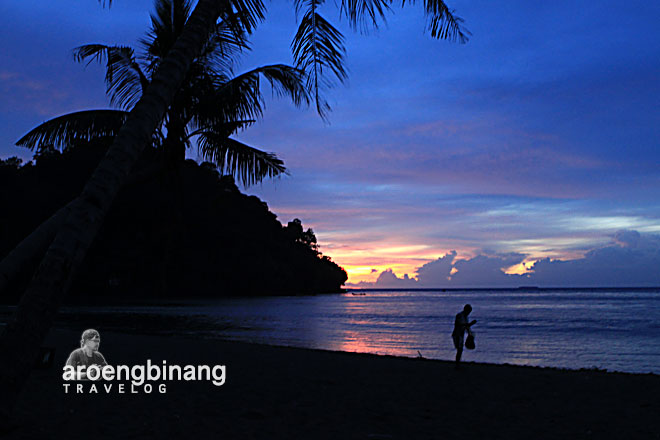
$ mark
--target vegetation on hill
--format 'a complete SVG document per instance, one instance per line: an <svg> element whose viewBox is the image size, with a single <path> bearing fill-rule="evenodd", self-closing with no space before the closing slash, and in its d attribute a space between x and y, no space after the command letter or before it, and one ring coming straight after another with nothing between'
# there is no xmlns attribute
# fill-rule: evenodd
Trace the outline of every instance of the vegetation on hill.
<svg viewBox="0 0 660 440"><path fill-rule="evenodd" d="M187 160L182 168L183 198L179 201L172 201L165 172L135 179L122 189L90 250L69 295L72 300L93 301L99 298L167 298L286 294L308 294L338 292L347 278L346 272L319 252L316 237L311 229L305 230L298 218L283 226L262 200L241 193L230 176L221 176L212 164ZM0 254L2 258L37 226L78 194L107 148L110 140L101 140L79 148L70 148L61 153L53 149L42 149L35 156L35 161L22 165L20 159L10 158L0 162L0 201L3 207L0 234ZM27 283L34 268L26 268L26 275L7 291L2 301L15 302ZM160 160L155 149L147 148L133 176L140 176L140 171L149 169Z"/></svg>

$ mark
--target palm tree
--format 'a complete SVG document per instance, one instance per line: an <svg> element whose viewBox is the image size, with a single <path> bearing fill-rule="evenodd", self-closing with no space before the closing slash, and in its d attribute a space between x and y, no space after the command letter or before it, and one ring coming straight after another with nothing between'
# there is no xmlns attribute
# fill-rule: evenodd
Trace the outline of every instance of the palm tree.
<svg viewBox="0 0 660 440"><path fill-rule="evenodd" d="M168 221L167 251L164 255L162 289L173 288L168 280L176 277L179 265L176 249L182 244L183 214L182 209L183 199L182 184L179 169L185 158L186 149L196 145L200 155L217 166L221 172L231 174L247 185L261 181L264 177L273 177L286 172L283 162L273 154L256 149L230 137L236 132L249 126L263 115L264 101L261 94L260 79L265 79L278 95L289 96L296 105L310 104L311 96L307 89L302 70L282 64L263 66L233 77L238 56L249 49L246 32L234 14L226 14L216 24L200 55L194 59L183 83L166 113L163 122L152 138L152 145L161 151L163 180L166 190L170 192ZM121 109L86 110L59 116L36 127L18 141L17 145L37 150L54 147L64 150L98 138L115 136L127 118L128 113L151 82L152 75L179 36L191 12L191 2L187 0L155 0L155 11L151 16L151 27L142 43L142 53L138 56L132 47L98 44L83 45L74 50L74 58L79 62L97 62L106 64L106 91L111 103ZM0 292L6 285L6 280L16 274L21 266L13 256L0 264ZM39 228L31 242L39 244L44 251L57 229L51 220L48 228ZM153 177L159 167L153 166L141 174L146 178ZM62 221L65 217L61 215L53 218Z"/></svg>
<svg viewBox="0 0 660 440"><path fill-rule="evenodd" d="M264 4L259 0L199 0L179 37L153 73L150 84L128 116L108 152L84 188L80 197L72 204L71 211L47 252L11 319L5 327L0 338L0 388L5 394L0 405L0 423L9 418L9 413L30 372L30 368L37 356L39 346L47 334L61 301L114 198L145 145L149 143L154 132L159 126L195 58L202 52L210 34L215 29L218 18L233 13L244 30L249 33L264 16ZM324 71L340 72L343 49L336 44L341 34L332 32L327 25L322 33L317 8L321 1L308 0L305 15L294 40L294 46L299 42L298 66L313 70L312 79L317 97ZM441 0L425 0L424 4L432 37L463 40L465 36L460 27L460 22ZM377 21L392 4L392 0L340 0L339 5L340 11L355 28L370 22L376 25ZM296 0L299 11L304 5L302 0Z"/></svg>
<svg viewBox="0 0 660 440"><path fill-rule="evenodd" d="M289 96L296 105L310 104L311 99L303 70L282 64L263 66L233 77L236 61L242 52L249 50L245 29L239 25L236 16L228 14L217 22L200 55L194 59L182 84L165 114L162 125L153 135L152 144L161 151L167 171L176 173L176 169L184 161L186 149L196 144L199 154L205 159L212 162L223 172L234 175L246 185L258 182L267 177L273 177L285 172L284 163L273 154L248 146L230 136L247 127L263 116L264 101L260 89L260 78L265 79L279 96ZM91 110L72 113L57 117L36 127L17 141L17 145L35 149L54 146L63 150L84 141L116 135L128 116L128 112L136 103L150 84L154 72L168 53L182 31L191 11L191 0L155 0L155 12L151 17L151 29L142 41L143 53L139 55L130 47L99 44L82 45L74 50L74 59L81 61L106 63L106 91L112 104L120 108L116 110Z"/></svg>

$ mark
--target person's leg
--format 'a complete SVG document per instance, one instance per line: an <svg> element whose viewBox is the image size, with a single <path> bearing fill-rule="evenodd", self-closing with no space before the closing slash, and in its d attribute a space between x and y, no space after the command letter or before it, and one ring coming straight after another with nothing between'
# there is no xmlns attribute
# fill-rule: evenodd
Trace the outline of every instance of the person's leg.
<svg viewBox="0 0 660 440"><path fill-rule="evenodd" d="M463 350L464 341L463 340L463 335L453 335L453 339L454 345L457 351L456 356L456 366L460 362Z"/></svg>

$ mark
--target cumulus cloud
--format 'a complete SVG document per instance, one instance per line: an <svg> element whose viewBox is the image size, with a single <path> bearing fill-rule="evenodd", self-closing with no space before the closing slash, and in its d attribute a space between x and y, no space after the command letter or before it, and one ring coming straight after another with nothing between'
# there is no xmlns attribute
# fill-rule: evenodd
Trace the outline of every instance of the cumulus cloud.
<svg viewBox="0 0 660 440"><path fill-rule="evenodd" d="M623 247L636 247L640 241L641 235L638 231L630 230L621 230L614 234L613 241L617 244ZM653 240L651 237L651 241Z"/></svg>
<svg viewBox="0 0 660 440"><path fill-rule="evenodd" d="M501 287L516 286L527 283L524 276L516 275L508 275L504 273L505 269L511 266L522 262L525 256L520 254L509 254L505 255L479 255L471 259L457 261L454 265L455 272L451 277L449 282L452 286L473 287Z"/></svg>
<svg viewBox="0 0 660 440"><path fill-rule="evenodd" d="M376 287L401 288L410 288L417 287L417 282L415 279L409 278L408 274L405 274L401 279L394 273L392 269L388 269L380 273L376 282Z"/></svg>
<svg viewBox="0 0 660 440"><path fill-rule="evenodd" d="M612 244L604 247L588 251L582 259L564 261L545 259L537 261L532 267L533 273L530 278L537 284L545 286L555 286L559 287L576 286L613 287L660 286L660 236L654 235L642 235L635 231L619 231L614 235Z"/></svg>
<svg viewBox="0 0 660 440"><path fill-rule="evenodd" d="M455 250L435 260L425 264L417 269L417 277L421 284L424 284L428 286L443 286L447 284L452 271L455 258L457 254Z"/></svg>
<svg viewBox="0 0 660 440"><path fill-rule="evenodd" d="M503 270L513 265L521 263L526 255L515 253L501 254L483 253L471 259L456 260L457 251L452 251L444 256L425 264L417 269L417 278L420 286L427 287L504 287L518 284L524 280L523 276L505 274Z"/></svg>
<svg viewBox="0 0 660 440"><path fill-rule="evenodd" d="M400 279L391 269L381 272L374 283L361 283L356 287L389 288L412 288L416 287L435 288L517 287L523 285L536 285L542 287L641 287L660 286L660 236L647 234L643 235L633 230L622 230L615 233L607 245L589 250L582 258L570 260L554 260L547 258L539 260L530 267L527 273L521 275L504 273L505 269L524 261L526 255L518 253L501 254L489 252L483 252L478 256L468 259L457 259L457 252L453 251L435 260L420 266L416 271L416 278L410 278L406 275Z"/></svg>
<svg viewBox="0 0 660 440"><path fill-rule="evenodd" d="M356 284L347 283L347 287L371 288L394 289L417 288L421 287L416 279L409 277L407 273L401 278L396 275L391 268L381 272L375 282L368 282L362 281ZM378 271L372 269L372 273Z"/></svg>

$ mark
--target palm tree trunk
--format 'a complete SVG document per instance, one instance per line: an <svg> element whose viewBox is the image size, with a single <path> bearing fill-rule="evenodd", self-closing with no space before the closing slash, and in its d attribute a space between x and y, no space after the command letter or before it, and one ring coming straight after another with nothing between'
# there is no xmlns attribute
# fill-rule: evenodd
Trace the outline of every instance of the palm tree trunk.
<svg viewBox="0 0 660 440"><path fill-rule="evenodd" d="M163 295L170 296L175 293L180 287L179 283L181 278L183 258L181 254L184 240L183 203L183 167L185 160L186 145L185 140L185 122L181 119L182 110L176 106L176 99L168 114L167 136L163 143L164 155L164 166L166 170L166 177L163 181L163 189L168 199L164 223L168 225L165 230L163 259L161 265L163 288Z"/></svg>
<svg viewBox="0 0 660 440"><path fill-rule="evenodd" d="M5 289L29 267L43 257L44 253L53 240L60 227L66 219L67 215L71 212L71 207L76 199L61 208L47 220L40 225L27 237L20 242L0 263L0 297L4 297Z"/></svg>
<svg viewBox="0 0 660 440"><path fill-rule="evenodd" d="M227 1L211 0L200 0L176 43L155 74L151 84L133 110L107 153L85 186L79 199L53 241L14 313L0 337L0 389L3 393L0 405L0 424L9 418L10 413L31 370L41 344L48 332L58 308L101 224L113 200L145 146L150 142L152 133L156 129L196 55L200 52L219 15L227 6Z"/></svg>
<svg viewBox="0 0 660 440"><path fill-rule="evenodd" d="M78 200L77 198L60 209L48 219L41 224L27 237L20 242L0 263L0 299L4 296L6 290L11 284L16 279L30 267L42 258L51 243L70 212L72 204ZM123 186L124 190L128 187L146 182L152 179L156 174L161 172L162 168L161 164L154 164L139 172L133 172Z"/></svg>

